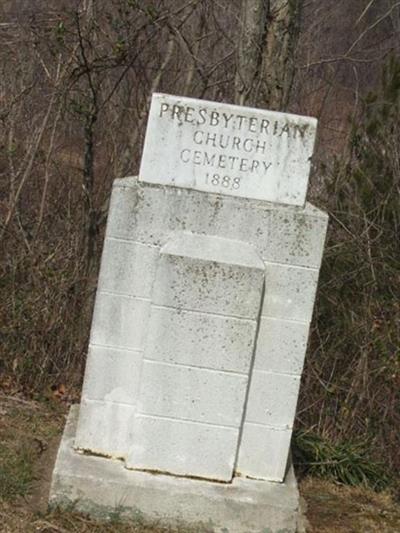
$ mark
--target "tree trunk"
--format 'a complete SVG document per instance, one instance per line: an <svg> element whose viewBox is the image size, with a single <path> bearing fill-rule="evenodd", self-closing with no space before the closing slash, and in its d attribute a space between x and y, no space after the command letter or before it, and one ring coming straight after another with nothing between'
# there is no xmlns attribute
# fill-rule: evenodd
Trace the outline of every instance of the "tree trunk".
<svg viewBox="0 0 400 533"><path fill-rule="evenodd" d="M241 19L241 32L238 49L237 70L235 85L235 99L237 104L264 107L276 110L283 110L287 108L295 70L294 56L298 33L301 0L242 0Z"/></svg>
<svg viewBox="0 0 400 533"><path fill-rule="evenodd" d="M97 233L97 217L95 208L93 203L94 197L94 130L97 119L97 110L93 109L86 118L84 130L84 140L85 144L84 149L83 184L84 196L84 209L83 248L86 260L85 263L87 277L92 271L96 255L95 252Z"/></svg>

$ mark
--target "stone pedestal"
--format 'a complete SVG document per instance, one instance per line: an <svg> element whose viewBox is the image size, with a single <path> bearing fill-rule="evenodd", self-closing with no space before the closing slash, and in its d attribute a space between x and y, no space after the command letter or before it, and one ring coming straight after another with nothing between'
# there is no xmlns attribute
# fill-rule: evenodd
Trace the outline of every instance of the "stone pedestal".
<svg viewBox="0 0 400 533"><path fill-rule="evenodd" d="M51 495L52 505L70 505L97 515L120 515L170 523L203 524L202 531L237 532L295 531L298 496L294 477L288 461L299 387L328 219L327 215L304 201L316 122L310 119L224 105L218 110L213 103L155 95L151 113L152 133L147 135L140 180L134 177L114 181L94 311L86 371L79 414L73 414L62 442L54 473ZM158 144L164 155L165 169L155 157ZM212 173L207 165L217 165L225 170ZM223 142L230 147L216 152L215 147ZM165 150L168 142L172 142L176 153Z"/></svg>

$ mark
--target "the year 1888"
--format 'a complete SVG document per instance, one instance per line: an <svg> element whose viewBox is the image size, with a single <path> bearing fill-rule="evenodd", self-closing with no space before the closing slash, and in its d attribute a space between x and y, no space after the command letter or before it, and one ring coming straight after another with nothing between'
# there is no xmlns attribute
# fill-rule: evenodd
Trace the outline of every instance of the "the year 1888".
<svg viewBox="0 0 400 533"><path fill-rule="evenodd" d="M210 184L216 186L221 186L225 188L230 189L236 190L240 188L240 183L241 177L231 177L226 175L222 175L215 173L211 174L207 172L205 180L206 184Z"/></svg>

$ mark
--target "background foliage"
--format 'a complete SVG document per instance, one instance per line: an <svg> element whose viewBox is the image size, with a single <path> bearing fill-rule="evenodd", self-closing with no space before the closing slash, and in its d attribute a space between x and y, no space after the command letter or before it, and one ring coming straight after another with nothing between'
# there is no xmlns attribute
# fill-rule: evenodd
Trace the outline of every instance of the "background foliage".
<svg viewBox="0 0 400 533"><path fill-rule="evenodd" d="M233 101L241 20L239 0L141 1L131 0L60 0L56 2L5 0L0 7L0 262L0 294L1 384L4 389L37 396L62 383L79 389L83 368L109 194L113 178L137 172L150 94L155 90L221 101ZM331 218L298 413L298 448L311 464L348 451L350 469L337 478L344 480L355 464L368 465L371 458L389 471L399 469L399 316L399 145L399 117L400 78L399 55L400 5L389 0L304 2L296 50L294 78L288 110L319 117L319 137L310 189L312 201L329 212ZM361 451L361 461L355 460L354 446Z"/></svg>

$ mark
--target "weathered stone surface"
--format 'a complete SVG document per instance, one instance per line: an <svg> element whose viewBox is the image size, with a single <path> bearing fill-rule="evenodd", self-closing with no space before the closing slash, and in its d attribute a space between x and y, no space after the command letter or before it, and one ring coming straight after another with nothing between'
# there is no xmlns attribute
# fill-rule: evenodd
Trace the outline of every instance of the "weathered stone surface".
<svg viewBox="0 0 400 533"><path fill-rule="evenodd" d="M268 239L263 240L260 244L260 252L265 260L269 262L274 262L299 266L319 268L321 261L328 219L327 215L312 205L307 203L304 210L277 208L272 211L270 225L271 230Z"/></svg>
<svg viewBox="0 0 400 533"><path fill-rule="evenodd" d="M210 261L227 265L233 265L247 268L256 269L263 271L264 267L262 260L253 247L244 242L215 236L203 235L190 232L179 231L174 233L163 247L161 253L206 261Z"/></svg>
<svg viewBox="0 0 400 533"><path fill-rule="evenodd" d="M140 179L147 182L247 198L253 198L293 205L304 205L316 130L317 121L313 118L287 114L162 94L153 94L140 172Z"/></svg>
<svg viewBox="0 0 400 533"><path fill-rule="evenodd" d="M78 449L89 451L109 457L122 458L126 457L133 438L133 429L135 413L135 408L129 405L111 402L104 402L92 400L82 400L80 408L79 418L74 446Z"/></svg>
<svg viewBox="0 0 400 533"><path fill-rule="evenodd" d="M249 364L249 353L252 354L256 329L255 321L188 311L152 306L148 329L152 334L147 336L146 357L152 360L221 370L242 373L248 372ZM168 338L170 342L164 342Z"/></svg>
<svg viewBox="0 0 400 533"><path fill-rule="evenodd" d="M77 415L77 406L73 406L67 422L55 465L50 493L50 505L82 512L104 520L117 516L121 519L129 520L141 525L145 522L181 527L184 531L191 531L192 527L200 531L212 533L262 533L295 532L298 518L299 498L293 470L289 469L284 483L251 480L239 477L227 484L126 470L123 462L105 458L78 454L73 449L74 434Z"/></svg>
<svg viewBox="0 0 400 533"><path fill-rule="evenodd" d="M257 370L253 370L247 405L246 416L246 422L259 423L281 429L292 428L294 419L300 382L300 377L283 374L279 374Z"/></svg>
<svg viewBox="0 0 400 533"><path fill-rule="evenodd" d="M238 444L239 430L242 422L256 333L257 318L260 311L264 277L264 264L253 248L243 243L215 237L194 235L190 233L173 234L161 250L153 288L150 324L154 327L148 330L134 432L135 437L129 460L130 467L151 470L164 470L176 475L191 475L223 481L232 479ZM169 329L160 323L160 306L169 306L162 311L169 311L176 320L182 338L195 339L202 346L202 340L193 319L204 315L209 321L217 318L220 327L223 320L232 323L231 315L243 314L247 319L235 319L234 323L252 323L253 327L247 330L249 334L241 343L242 353L235 356L245 365L242 373L222 370L217 342L221 340L220 331L212 329L204 333L208 339L199 353L206 358L196 360L196 366L185 365L175 360L169 363L154 360L154 350L171 354L178 354L182 344L174 328ZM227 334L221 341L230 346L231 360L235 357L229 329L223 329ZM180 321L180 313L185 312L192 320ZM158 345L156 340L160 338L159 326L164 337ZM210 359L214 360L212 369L208 368ZM217 332L215 344L212 337ZM186 313L194 308L196 312Z"/></svg>
<svg viewBox="0 0 400 533"><path fill-rule="evenodd" d="M140 383L140 374L143 355L143 351L134 351L125 349L91 345L89 349L84 382L82 396L87 399L130 404L135 405Z"/></svg>
<svg viewBox="0 0 400 533"><path fill-rule="evenodd" d="M122 295L118 295L102 292L98 292L96 296L96 301L94 310L90 340L91 344L116 347L124 347L133 350L143 350L147 329L147 324L150 307L150 300L141 299Z"/></svg>
<svg viewBox="0 0 400 533"><path fill-rule="evenodd" d="M312 310L327 221L326 215L307 203L305 208L283 206L255 200L141 183L135 177L115 181L111 202L107 233L91 336L91 344L99 348L98 363L92 355L89 360L96 376L85 381L84 398L122 402L137 409L140 386L137 369L141 362L141 352L147 351L146 359L172 364L206 368L229 372L248 373L256 328L257 308L254 288L261 277L261 270L265 268L265 290L254 363L255 375L251 381L245 421L255 420L278 427L292 427L298 383L304 356L306 339ZM127 363L130 372L119 378L114 356L107 355L107 348L131 350L136 354ZM213 289L205 292L196 283L211 263L219 275L207 276L207 281L214 282ZM241 247L236 259L243 282L238 284L229 267L230 254ZM258 257L260 271L248 269L246 257ZM278 464L287 460L289 439L286 446L281 446ZM288 397L275 402L271 391L276 391L276 398L281 398L287 383L291 383ZM291 374L295 377L283 377L271 382L271 375ZM111 377L100 385L99 373ZM120 379L123 386L113 386ZM132 386L127 393L128 380Z"/></svg>
<svg viewBox="0 0 400 533"><path fill-rule="evenodd" d="M140 352L147 348L147 359L166 363L206 368L246 374L254 341L256 306L243 312L254 283L250 275L242 285L235 283L230 272L227 246L243 246L239 261L246 263L243 256L254 253L263 259L266 276L264 300L254 362L254 369L268 371L251 380L248 413L272 411L268 423L291 427L295 404L292 393L289 411L285 412L281 423L282 407L279 402L270 403L269 395L260 392L269 388L268 379L271 374L287 374L300 375L328 217L308 203L304 208L283 206L251 199L204 193L193 190L159 186L138 182L135 177L115 181L112 195L103 262L107 263L101 270L91 338L92 345L117 347L136 351L135 360L140 365ZM100 386L96 380L88 380L84 398L100 398L104 391L105 397L120 401L124 397L129 405L136 407L140 386L134 373L130 393L125 394L126 385L121 388ZM196 275L192 275L194 263L205 265L218 258L219 276L215 276L214 290L205 293L193 288ZM186 264L176 279L155 276L159 268L158 259L161 248L168 268L172 267L171 258ZM114 381L114 358L102 357L100 350L98 367ZM222 290L221 278L231 279L230 291ZM289 448L281 447L281 461L286 461ZM153 284L155 297L151 307L151 288ZM193 233L197 234L195 244L189 242ZM211 245L201 246L212 236ZM181 273L188 273L183 284ZM248 268L242 265L242 274Z"/></svg>
<svg viewBox="0 0 400 533"><path fill-rule="evenodd" d="M127 468L153 471L181 476L198 477L210 480L230 481L232 477L239 430L233 427L221 426L169 418L154 417L138 414L135 419L134 432L135 437L132 441L129 455L126 462Z"/></svg>
<svg viewBox="0 0 400 533"><path fill-rule="evenodd" d="M154 305L248 318L257 318L259 311L262 285L264 280L264 266L260 258L252 248L244 243L233 242L227 239L185 233L174 236L161 250L152 295L152 301Z"/></svg>
<svg viewBox="0 0 400 533"><path fill-rule="evenodd" d="M115 180L113 190L107 227L107 236L153 245L162 246L167 241L172 231L189 230L194 233L218 236L251 244L265 260L269 262L319 268L323 249L328 219L327 215L308 203L303 208L290 208L270 203L186 190L170 187L154 186L137 181L136 177Z"/></svg>
<svg viewBox="0 0 400 533"><path fill-rule="evenodd" d="M292 429L281 429L273 428L260 424L255 424L247 422L243 425L243 430L239 452L237 470L239 474L256 479L264 479L279 482L283 482L287 473L289 450L292 432Z"/></svg>
<svg viewBox="0 0 400 533"><path fill-rule="evenodd" d="M307 323L311 320L315 295L318 279L318 270L291 266L265 263L265 293L262 310L262 316L283 319L295 320Z"/></svg>
<svg viewBox="0 0 400 533"><path fill-rule="evenodd" d="M254 369L278 373L301 375L306 350L309 328L309 324L301 322L261 317L259 330L257 340L257 347L254 365Z"/></svg>
<svg viewBox="0 0 400 533"><path fill-rule="evenodd" d="M244 398L247 390L248 375L229 373L206 369L189 367L175 364L168 364L144 360L141 380L143 384L138 407L141 414L194 421L229 426L240 427L242 418ZM249 371L251 351L248 358L248 369ZM160 433L159 437L162 443L164 439ZM193 449L188 452L193 454Z"/></svg>
<svg viewBox="0 0 400 533"><path fill-rule="evenodd" d="M98 290L109 292L117 294L127 295L143 298L149 298L155 273L155 265L159 251L157 247L142 244L133 242L109 238L104 241L101 268L99 276Z"/></svg>

